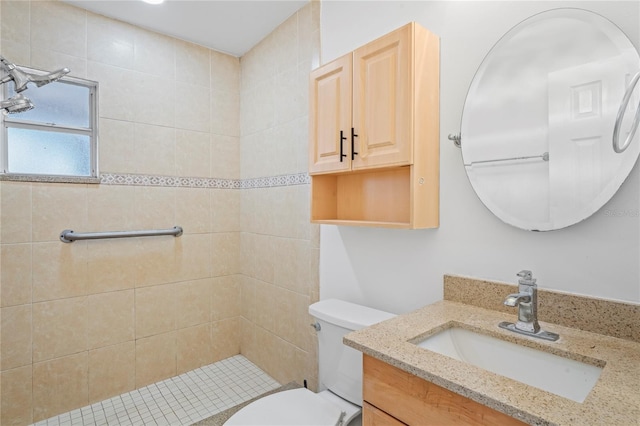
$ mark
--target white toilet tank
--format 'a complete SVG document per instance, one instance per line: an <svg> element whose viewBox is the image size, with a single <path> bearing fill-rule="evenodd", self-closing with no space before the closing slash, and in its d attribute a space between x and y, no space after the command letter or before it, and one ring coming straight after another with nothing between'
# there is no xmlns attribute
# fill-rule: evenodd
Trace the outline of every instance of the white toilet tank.
<svg viewBox="0 0 640 426"><path fill-rule="evenodd" d="M319 365L319 390L328 389L339 396L357 405L362 407L362 353L343 344L342 339L345 334L377 323L396 316L393 314L335 299L326 299L310 305L309 313L317 319L321 329L317 332L318 339Z"/></svg>

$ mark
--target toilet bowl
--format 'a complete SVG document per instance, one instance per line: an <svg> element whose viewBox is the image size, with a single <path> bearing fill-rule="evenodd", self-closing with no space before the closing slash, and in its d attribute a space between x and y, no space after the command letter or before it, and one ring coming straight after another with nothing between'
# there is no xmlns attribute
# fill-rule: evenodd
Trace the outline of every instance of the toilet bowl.
<svg viewBox="0 0 640 426"><path fill-rule="evenodd" d="M327 426L346 425L356 416L360 413L361 407L349 403L326 390L317 394L305 388L300 388L276 393L260 399L248 405L236 413L226 422L225 426L255 425L268 426L297 426L308 425Z"/></svg>
<svg viewBox="0 0 640 426"><path fill-rule="evenodd" d="M390 313L335 299L328 299L312 304L309 308L309 313L316 318L319 361L319 382L320 392L315 393L305 388L293 389L272 394L248 404L228 419L224 426L272 425L319 426L346 426L361 413L362 399L362 356L360 352L343 345L342 337L348 333L396 316Z"/></svg>

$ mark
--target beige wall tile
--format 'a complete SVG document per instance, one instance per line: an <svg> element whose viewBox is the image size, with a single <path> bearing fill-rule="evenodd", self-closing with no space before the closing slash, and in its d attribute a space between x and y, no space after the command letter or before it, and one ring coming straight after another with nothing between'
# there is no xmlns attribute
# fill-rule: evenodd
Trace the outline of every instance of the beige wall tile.
<svg viewBox="0 0 640 426"><path fill-rule="evenodd" d="M136 287L146 286L167 283L175 281L176 271L176 238L171 236L161 236L163 237L143 238L139 238L137 248L138 252L135 258L137 264L136 283Z"/></svg>
<svg viewBox="0 0 640 426"><path fill-rule="evenodd" d="M2 192L0 196L1 203L0 222L2 225L0 228L0 234L2 243L11 243L30 242L32 231L32 183L2 182Z"/></svg>
<svg viewBox="0 0 640 426"><path fill-rule="evenodd" d="M202 85L188 83L186 82L176 82L176 96L182 101L175 107L175 124L177 128L205 132L210 132L210 111L211 105L210 92L204 89Z"/></svg>
<svg viewBox="0 0 640 426"><path fill-rule="evenodd" d="M32 361L32 313L31 304L18 306L0 308L1 314L1 331L2 329L0 348L0 367L2 371L24 366L31 365Z"/></svg>
<svg viewBox="0 0 640 426"><path fill-rule="evenodd" d="M101 118L105 118L118 120L133 121L135 112L131 106L131 97L134 92L136 82L135 78L137 74L133 71L113 66L91 61L87 63L87 78L100 82L99 105L99 113Z"/></svg>
<svg viewBox="0 0 640 426"><path fill-rule="evenodd" d="M241 297L241 314L244 318L253 323L256 321L256 307L257 303L256 298L256 280L246 275L240 275Z"/></svg>
<svg viewBox="0 0 640 426"><path fill-rule="evenodd" d="M89 350L88 385L88 393L89 403L94 403L135 389L135 342L131 341L90 351Z"/></svg>
<svg viewBox="0 0 640 426"><path fill-rule="evenodd" d="M211 342L211 324L208 323L182 329L177 331L177 375L203 366L212 363L214 359Z"/></svg>
<svg viewBox="0 0 640 426"><path fill-rule="evenodd" d="M251 276L259 280L270 283L274 283L274 273L276 258L276 249L275 244L276 238L266 235L250 234L246 240L247 244L242 246L242 260L251 264L250 268Z"/></svg>
<svg viewBox="0 0 640 426"><path fill-rule="evenodd" d="M148 74L136 74L134 77L136 81L136 85L133 93L132 106L134 110L134 118L137 122L150 124L160 126L175 127L176 123L176 111L184 106L176 104L176 95L175 82L171 79L152 76Z"/></svg>
<svg viewBox="0 0 640 426"><path fill-rule="evenodd" d="M211 177L227 179L236 179L240 177L240 142L238 136L231 136L212 134L211 137Z"/></svg>
<svg viewBox="0 0 640 426"><path fill-rule="evenodd" d="M139 168L140 159L137 157L136 146L134 143L134 123L118 120L114 120L106 118L100 118L99 125L100 140L98 148L99 152L99 170L104 173L136 173Z"/></svg>
<svg viewBox="0 0 640 426"><path fill-rule="evenodd" d="M32 247L33 282L32 287L32 297L34 302L84 295L87 293L86 285L87 281L87 241L78 241L67 244L56 242L34 243Z"/></svg>
<svg viewBox="0 0 640 426"><path fill-rule="evenodd" d="M176 80L205 87L210 87L210 49L188 42L180 40L176 40Z"/></svg>
<svg viewBox="0 0 640 426"><path fill-rule="evenodd" d="M308 104L303 94L308 91L308 71L305 73L307 77L306 84L303 88L300 83L298 65L295 64L276 75L275 102L276 113L274 121L276 125L281 125L289 123L289 126L285 126L286 131L291 133L297 131L297 125L293 120L302 115L307 114ZM294 141L288 138L286 138L287 144L282 144L290 148L285 152L281 152L292 163L281 163L281 167L291 167L291 170L295 170L295 154L297 145L300 145L300 141Z"/></svg>
<svg viewBox="0 0 640 426"><path fill-rule="evenodd" d="M310 210L311 206L310 185L301 185L294 187L295 207L296 214L294 219L295 238L307 240L312 240L312 229L319 229L319 225L315 224L313 225L309 223L309 219L311 216Z"/></svg>
<svg viewBox="0 0 640 426"><path fill-rule="evenodd" d="M240 235L236 232L231 232L227 233L217 233L211 234L212 242L212 254L211 275L214 277L218 276L231 275L239 272Z"/></svg>
<svg viewBox="0 0 640 426"><path fill-rule="evenodd" d="M142 73L160 76L171 79L175 78L175 52L176 40L170 37L142 29L136 27L135 40L135 46L134 69Z"/></svg>
<svg viewBox="0 0 640 426"><path fill-rule="evenodd" d="M87 13L87 58L90 60L104 63L122 68L133 69L135 48L135 31L133 27L128 24L96 14Z"/></svg>
<svg viewBox="0 0 640 426"><path fill-rule="evenodd" d="M212 227L211 218L211 204L210 189L206 188L176 188L176 224L182 226L185 234L189 234L210 232Z"/></svg>
<svg viewBox="0 0 640 426"><path fill-rule="evenodd" d="M0 382L2 387L0 416L0 423L4 426L22 426L30 424L34 421L32 414L33 405L32 396L32 368L29 364L28 366L5 371L0 374Z"/></svg>
<svg viewBox="0 0 640 426"><path fill-rule="evenodd" d="M175 83L172 78L158 77L148 74L136 73L134 77L136 84L133 92L129 99L133 103L128 107L134 109L134 118L137 122L160 126L174 127L176 123L175 116L178 109L184 107L175 101L176 99Z"/></svg>
<svg viewBox="0 0 640 426"><path fill-rule="evenodd" d="M185 234L180 237L176 244L176 274L177 280L191 280L211 277L211 241L210 234Z"/></svg>
<svg viewBox="0 0 640 426"><path fill-rule="evenodd" d="M135 223L136 229L165 229L175 226L175 194L176 188L170 187L141 187L135 186L135 202L134 200L136 222ZM157 237L154 241L161 241Z"/></svg>
<svg viewBox="0 0 640 426"><path fill-rule="evenodd" d="M172 332L136 340L136 389L147 385L176 375L176 332Z"/></svg>
<svg viewBox="0 0 640 426"><path fill-rule="evenodd" d="M211 311L211 317L213 321L236 317L242 314L241 275L230 275L228 276L218 277L213 279L212 286Z"/></svg>
<svg viewBox="0 0 640 426"><path fill-rule="evenodd" d="M31 244L3 244L0 249L0 265L1 299L1 306L11 306L31 303L32 283L31 248Z"/></svg>
<svg viewBox="0 0 640 426"><path fill-rule="evenodd" d="M88 404L88 352L84 352L77 354L40 363L33 364L33 420L37 421L81 407Z"/></svg>
<svg viewBox="0 0 640 426"><path fill-rule="evenodd" d="M241 191L226 189L212 189L210 193L211 195L211 228L213 232L227 232L240 231L241 202L240 204Z"/></svg>
<svg viewBox="0 0 640 426"><path fill-rule="evenodd" d="M261 190L262 197L271 205L286 205L291 207L288 209L274 209L270 212L274 215L271 219L272 226L271 229L273 235L291 238L295 238L296 234L295 226L298 213L297 209L298 205L294 191L294 187L285 187L281 188L271 188ZM307 222L310 220L307 216Z"/></svg>
<svg viewBox="0 0 640 426"><path fill-rule="evenodd" d="M136 152L135 156L138 162L137 169L138 173L156 175L175 176L175 129L168 127L161 122L162 118L158 118L158 120L146 121L139 119L137 120L148 124L135 123L134 128L134 143L136 148ZM154 108L153 104L136 107L150 109ZM157 104L155 107L159 109L163 108L163 104ZM137 95L144 98L147 94ZM155 90L147 88L149 91Z"/></svg>
<svg viewBox="0 0 640 426"><path fill-rule="evenodd" d="M210 134L207 132L202 132L180 129L176 129L175 163L177 176L200 177L210 177L211 169L211 149Z"/></svg>
<svg viewBox="0 0 640 426"><path fill-rule="evenodd" d="M135 333L136 339L149 336L170 332L176 330L176 305L175 301L177 284L167 284L135 289L135 322L136 326Z"/></svg>
<svg viewBox="0 0 640 426"><path fill-rule="evenodd" d="M178 329L189 327L205 323L211 322L211 305L212 283L210 278L194 281L188 281L175 284L176 288L176 295L175 299L177 313L176 314L176 325Z"/></svg>
<svg viewBox="0 0 640 426"><path fill-rule="evenodd" d="M87 229L87 185L54 184L38 183L33 186L32 193L33 201L32 222L33 241L59 241L60 232L66 229L70 229L80 232Z"/></svg>
<svg viewBox="0 0 640 426"><path fill-rule="evenodd" d="M308 309L311 297L282 289L276 293L278 306L275 322L275 333L286 341L303 350L310 351L314 340L316 339L315 330L308 325L315 321L308 313Z"/></svg>
<svg viewBox="0 0 640 426"><path fill-rule="evenodd" d="M213 357L212 362L218 361L238 354L240 353L240 325L239 318L237 317L218 321L211 323L211 333L212 351Z"/></svg>
<svg viewBox="0 0 640 426"><path fill-rule="evenodd" d="M224 88L239 91L240 85L240 58L236 57L212 50L210 53L211 63L210 67L211 71L211 88L216 89Z"/></svg>
<svg viewBox="0 0 640 426"><path fill-rule="evenodd" d="M13 63L26 66L31 66L31 45L28 43L23 43L11 40L6 39L2 39L1 42L2 53L4 57L10 58ZM6 3L4 0L2 4Z"/></svg>
<svg viewBox="0 0 640 426"><path fill-rule="evenodd" d="M271 332L275 332L276 324L276 316L283 315L277 311L280 307L278 296L278 288L272 284L257 280L255 282L255 322L261 327Z"/></svg>
<svg viewBox="0 0 640 426"><path fill-rule="evenodd" d="M240 233L240 273L251 278L255 278L257 269L255 259L252 259L251 253L255 253L256 247L256 234L245 231Z"/></svg>
<svg viewBox="0 0 640 426"><path fill-rule="evenodd" d="M275 261L274 284L302 294L308 295L309 291L310 273L310 249L308 240L302 240L283 238L278 238L275 242L276 252L279 258L286 259L286 262L279 261Z"/></svg>
<svg viewBox="0 0 640 426"><path fill-rule="evenodd" d="M311 61L315 64L307 70L309 71L319 66L319 46L320 48L319 20L313 10L314 6L309 4L298 11L298 25L297 29L298 35L298 61Z"/></svg>
<svg viewBox="0 0 640 426"><path fill-rule="evenodd" d="M34 363L76 353L87 350L87 328L88 322L87 297L77 297L33 304L33 359Z"/></svg>
<svg viewBox="0 0 640 426"><path fill-rule="evenodd" d="M61 2L47 1L33 1L31 5L31 43L32 47L60 52L75 56L85 56L87 45L86 17L87 12L81 9L73 7Z"/></svg>
<svg viewBox="0 0 640 426"><path fill-rule="evenodd" d="M88 296L88 348L93 349L128 341L132 341L135 337L134 330L134 290L125 290Z"/></svg>
<svg viewBox="0 0 640 426"><path fill-rule="evenodd" d="M138 270L138 256L142 250L138 239L116 239L112 240L100 240L87 242L87 293L90 294L135 288Z"/></svg>
<svg viewBox="0 0 640 426"><path fill-rule="evenodd" d="M240 97L237 91L226 89L213 88L210 95L211 101L211 119L210 117L211 132L220 135L235 136L239 136L239 128Z"/></svg>
<svg viewBox="0 0 640 426"><path fill-rule="evenodd" d="M274 39L275 49L274 56L276 67L276 72L281 73L296 66L298 61L297 51L298 39L298 12L288 18L273 31L268 37Z"/></svg>
<svg viewBox="0 0 640 426"><path fill-rule="evenodd" d="M87 188L88 210L87 230L96 232L129 230L134 229L135 217L134 205L135 197L135 188L131 186L105 185L92 185Z"/></svg>
<svg viewBox="0 0 640 426"><path fill-rule="evenodd" d="M0 4L1 10L1 38L3 42L8 41L18 42L24 44L30 44L30 6L28 2L20 1L4 1ZM20 62L18 63L26 66L26 63Z"/></svg>

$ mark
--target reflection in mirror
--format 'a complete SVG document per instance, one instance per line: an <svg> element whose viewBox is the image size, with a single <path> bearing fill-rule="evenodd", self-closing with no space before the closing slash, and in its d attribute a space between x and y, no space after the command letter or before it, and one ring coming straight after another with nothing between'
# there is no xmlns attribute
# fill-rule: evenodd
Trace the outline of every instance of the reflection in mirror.
<svg viewBox="0 0 640 426"><path fill-rule="evenodd" d="M585 219L594 213L613 196L632 169L640 152L639 131L634 135L624 153L616 153L611 143L617 114L626 91L640 67L638 52L623 32L611 22L597 14L579 9L557 9L538 14L520 23L499 40L481 64L472 82L465 102L461 125L462 155L466 171L474 189L484 204L504 222L523 229L543 231L564 228ZM620 124L620 137L623 141L630 135L640 100L640 90L638 86L630 92L630 98Z"/></svg>

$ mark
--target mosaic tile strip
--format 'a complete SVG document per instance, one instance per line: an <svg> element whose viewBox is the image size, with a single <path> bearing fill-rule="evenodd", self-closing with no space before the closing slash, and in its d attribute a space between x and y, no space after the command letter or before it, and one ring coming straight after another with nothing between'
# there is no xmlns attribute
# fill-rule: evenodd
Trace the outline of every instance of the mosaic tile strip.
<svg viewBox="0 0 640 426"><path fill-rule="evenodd" d="M241 189L264 188L309 184L311 181L309 174L303 173L246 179L194 178L196 177L177 177L148 175L103 173L100 178L100 183L110 185L152 186L169 187L207 188L230 189Z"/></svg>

